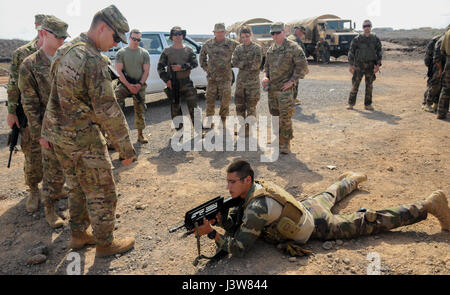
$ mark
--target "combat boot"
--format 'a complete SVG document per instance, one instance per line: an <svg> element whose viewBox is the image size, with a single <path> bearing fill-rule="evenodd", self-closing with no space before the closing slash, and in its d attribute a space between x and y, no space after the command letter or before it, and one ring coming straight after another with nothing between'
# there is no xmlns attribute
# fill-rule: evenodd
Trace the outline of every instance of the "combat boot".
<svg viewBox="0 0 450 295"><path fill-rule="evenodd" d="M125 253L133 248L135 243L135 239L132 237L128 237L126 238L118 239L114 239L112 243L105 245L97 245L96 248L96 257L104 258L105 257L111 256L117 254Z"/></svg>
<svg viewBox="0 0 450 295"><path fill-rule="evenodd" d="M291 153L290 146L290 140L283 140L283 143L280 142L280 153L283 154L287 155Z"/></svg>
<svg viewBox="0 0 450 295"><path fill-rule="evenodd" d="M443 191L438 190L432 193L426 200L424 204L429 214L433 215L439 220L442 230L446 231L450 231L450 208L448 207L448 203L447 198Z"/></svg>
<svg viewBox="0 0 450 295"><path fill-rule="evenodd" d="M148 139L143 135L143 130L139 129L138 132L138 142L142 144L146 144L148 143Z"/></svg>
<svg viewBox="0 0 450 295"><path fill-rule="evenodd" d="M349 171L341 175L338 179L340 181L342 181L344 179L348 179L348 180L356 182L356 189L360 183L367 181L367 175L359 173L357 173Z"/></svg>
<svg viewBox="0 0 450 295"><path fill-rule="evenodd" d="M36 212L38 208L40 197L41 199L40 191L37 185L35 186L30 187L30 193L26 201L26 208L27 212L32 213Z"/></svg>
<svg viewBox="0 0 450 295"><path fill-rule="evenodd" d="M437 103L433 103L432 107L433 111L433 113L436 113L438 108L438 104Z"/></svg>
<svg viewBox="0 0 450 295"><path fill-rule="evenodd" d="M87 231L79 232L81 231L72 231L72 234L70 247L74 250L80 250L86 246L87 245L95 245L94 238L91 232Z"/></svg>
<svg viewBox="0 0 450 295"><path fill-rule="evenodd" d="M370 106L365 106L365 110L371 111L375 111L374 110L373 106L369 105Z"/></svg>
<svg viewBox="0 0 450 295"><path fill-rule="evenodd" d="M296 98L298 99L295 99L295 103L296 105L300 105L302 103L300 99Z"/></svg>
<svg viewBox="0 0 450 295"><path fill-rule="evenodd" d="M347 110L353 110L354 108L354 106L352 105L348 105L347 108Z"/></svg>
<svg viewBox="0 0 450 295"><path fill-rule="evenodd" d="M425 105L423 108L424 111L427 112L434 113L434 111L433 107L429 105Z"/></svg>
<svg viewBox="0 0 450 295"><path fill-rule="evenodd" d="M51 227L55 229L64 226L64 221L57 215L55 205L53 202L51 204L47 204L45 207L45 216L46 220L50 226Z"/></svg>

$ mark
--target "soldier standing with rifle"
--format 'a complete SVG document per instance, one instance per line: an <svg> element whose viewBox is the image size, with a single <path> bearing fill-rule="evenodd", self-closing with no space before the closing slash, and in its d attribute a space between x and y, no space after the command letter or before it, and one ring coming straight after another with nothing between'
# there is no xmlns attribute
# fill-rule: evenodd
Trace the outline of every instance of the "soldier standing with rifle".
<svg viewBox="0 0 450 295"><path fill-rule="evenodd" d="M51 62L58 48L63 45L65 39L69 36L67 32L68 24L53 16L48 16L44 21L42 25L42 29L39 33L39 38L43 40L42 48L25 59L20 68L19 86L22 96L22 104L28 120L31 137L33 144L41 144L42 148L43 183L42 188L42 202L45 206L45 216L48 223L52 228L57 228L63 226L65 222L56 214L56 203L61 196L64 183L64 177L62 169L53 149L45 140L41 138L41 131L42 123L51 88L50 73Z"/></svg>
<svg viewBox="0 0 450 295"><path fill-rule="evenodd" d="M194 124L194 111L197 107L197 92L190 77L191 70L192 70L198 67L198 61L195 53L191 47L183 45L183 41L186 36L186 31L177 25L171 29L170 38L173 42L173 45L162 52L158 65L158 74L167 86L165 92L171 103L171 113L172 119L182 115L181 103L180 99L182 95L186 100L192 124ZM176 127L176 129L181 129L183 126Z"/></svg>
<svg viewBox="0 0 450 295"><path fill-rule="evenodd" d="M141 31L134 29L130 32L129 41L129 47L119 50L116 57L116 69L120 77L120 82L115 89L115 94L118 102L124 106L125 102L123 101L128 97L133 96L135 116L135 127L138 131L138 142L144 144L148 143L148 139L143 135L143 131L145 128L145 109L146 81L149 75L150 69L150 57L148 51L139 46L142 36Z"/></svg>
<svg viewBox="0 0 450 295"><path fill-rule="evenodd" d="M37 36L34 40L21 47L14 51L11 67L7 93L8 93L8 113L7 122L9 127L13 130L11 138L10 152L14 151L14 140L17 145L18 134L20 131L21 139L21 147L25 157L24 168L25 182L30 189L30 194L26 202L26 210L31 213L35 212L38 208L40 193L38 185L42 180L42 163L41 148L39 143L31 140L30 130L26 125L26 118L21 103L21 94L18 87L19 77L19 69L24 59L38 50L43 43ZM41 26L46 16L41 14L35 16L35 26L39 33Z"/></svg>

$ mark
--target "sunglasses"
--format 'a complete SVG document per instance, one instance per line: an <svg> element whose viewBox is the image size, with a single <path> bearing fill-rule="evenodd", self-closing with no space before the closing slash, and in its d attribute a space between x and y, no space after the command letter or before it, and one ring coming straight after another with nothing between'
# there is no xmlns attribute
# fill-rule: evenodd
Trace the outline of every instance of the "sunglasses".
<svg viewBox="0 0 450 295"><path fill-rule="evenodd" d="M132 37L131 38L132 40L136 42L141 42L142 40L143 39Z"/></svg>
<svg viewBox="0 0 450 295"><path fill-rule="evenodd" d="M181 31L177 31L179 32L175 32L171 35L176 36L181 36L185 34Z"/></svg>
<svg viewBox="0 0 450 295"><path fill-rule="evenodd" d="M367 28L372 27L372 25L364 25L363 28Z"/></svg>
<svg viewBox="0 0 450 295"><path fill-rule="evenodd" d="M57 39L61 39L65 40L67 38L65 37L59 37L53 32L47 29L43 29L46 31L51 34Z"/></svg>
<svg viewBox="0 0 450 295"><path fill-rule="evenodd" d="M281 32L272 32L271 34L272 36L281 34Z"/></svg>

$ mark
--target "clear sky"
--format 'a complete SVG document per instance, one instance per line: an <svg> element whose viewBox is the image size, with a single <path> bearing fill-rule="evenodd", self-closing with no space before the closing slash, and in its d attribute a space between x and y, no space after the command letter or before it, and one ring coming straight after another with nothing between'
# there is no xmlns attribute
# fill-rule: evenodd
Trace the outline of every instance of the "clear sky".
<svg viewBox="0 0 450 295"><path fill-rule="evenodd" d="M225 22L227 26L235 22L257 17L261 17L276 21L287 22L324 14L334 14L344 18L349 18L356 22L357 28L360 28L362 21L367 18L371 19L376 27L392 27L396 29L406 29L422 27L444 28L450 23L450 0L409 1L403 0L325 0L313 1L261 0L257 1L237 0L216 1L212 0L173 0L169 1L153 0L147 1L125 0L45 0L35 1L13 0L0 0L0 39L11 39L15 38L29 40L35 36L34 25L34 15L40 13L54 15L69 23L69 33L74 37L88 29L94 13L114 3L127 18L131 28L138 28L144 31L169 31L172 26L180 25L187 29L190 34L211 34L215 22Z"/></svg>

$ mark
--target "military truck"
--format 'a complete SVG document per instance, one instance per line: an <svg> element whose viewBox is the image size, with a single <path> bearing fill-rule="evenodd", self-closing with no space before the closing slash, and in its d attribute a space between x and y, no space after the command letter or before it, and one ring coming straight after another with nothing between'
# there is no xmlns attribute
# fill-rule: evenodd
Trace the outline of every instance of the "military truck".
<svg viewBox="0 0 450 295"><path fill-rule="evenodd" d="M307 57L312 56L317 60L316 46L321 37L328 46L324 46L329 49L327 56L332 56L336 58L348 54L350 47L351 41L359 34L355 32L355 24L352 23L352 20L346 19L342 19L336 15L328 14L320 16L288 23L286 27L287 32L293 33L295 25L301 25L306 28L306 33L302 40L306 48L306 52L305 53Z"/></svg>
<svg viewBox="0 0 450 295"><path fill-rule="evenodd" d="M243 26L247 26L251 29L253 34L252 39L253 41L261 46L263 50L263 61L261 67L262 70L265 62L265 57L266 53L273 41L270 31L272 21L264 18L255 18L245 21L237 22L229 27L227 29L228 38L229 37L238 41L239 41L239 31Z"/></svg>

